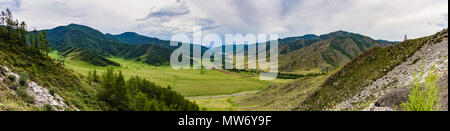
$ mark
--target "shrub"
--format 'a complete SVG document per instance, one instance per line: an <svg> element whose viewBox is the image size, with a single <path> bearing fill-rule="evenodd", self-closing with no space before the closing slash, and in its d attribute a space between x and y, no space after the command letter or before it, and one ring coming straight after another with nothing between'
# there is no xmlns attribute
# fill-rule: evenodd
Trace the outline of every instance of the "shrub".
<svg viewBox="0 0 450 131"><path fill-rule="evenodd" d="M418 76L417 78L415 72L413 75L415 76L414 80L410 84L412 88L407 102L403 103L402 104L401 106L403 111L438 111L439 109L438 103L439 99L439 88L437 82L439 78L437 74L436 75L435 70L434 65L426 78L425 79L425 83L420 83L420 79L422 78L423 74L423 67L420 71Z"/></svg>
<svg viewBox="0 0 450 131"><path fill-rule="evenodd" d="M22 86L19 86L16 90L17 95L23 100L28 103L33 103L35 99L34 98L34 97L29 95L26 91L26 87Z"/></svg>
<svg viewBox="0 0 450 131"><path fill-rule="evenodd" d="M20 86L20 84L16 82L11 84L11 88L14 90L17 90Z"/></svg>
<svg viewBox="0 0 450 131"><path fill-rule="evenodd" d="M7 78L11 81L15 81L16 79L17 78L13 75L8 75Z"/></svg>
<svg viewBox="0 0 450 131"><path fill-rule="evenodd" d="M48 104L45 104L43 107L43 111L56 111L52 108L54 107Z"/></svg>
<svg viewBox="0 0 450 131"><path fill-rule="evenodd" d="M19 73L20 79L19 78L20 85L24 86L27 82L28 78L29 80L29 75L28 74L24 72L21 72Z"/></svg>

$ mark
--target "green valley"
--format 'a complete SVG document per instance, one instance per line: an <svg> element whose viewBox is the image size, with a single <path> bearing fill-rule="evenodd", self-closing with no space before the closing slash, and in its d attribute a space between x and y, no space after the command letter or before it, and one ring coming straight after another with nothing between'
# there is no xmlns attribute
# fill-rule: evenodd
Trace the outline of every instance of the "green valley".
<svg viewBox="0 0 450 131"><path fill-rule="evenodd" d="M279 81L287 81L285 80L262 81L257 78L259 77L243 77L226 74L215 70L204 70L203 73L199 70L175 70L168 66L154 66L139 62L128 60L121 58L110 58L108 59L119 64L122 66L115 66L114 68L122 71L126 79L130 78L133 76L140 76L165 87L170 86L174 90L186 96L209 96L216 95L231 94L248 91L253 91L263 89L275 83L279 83ZM100 73L104 72L108 67L95 66L82 61L70 60L66 60L65 64L67 68L83 75L87 75L89 71L97 70ZM49 55L54 58L59 58L57 51L54 51Z"/></svg>

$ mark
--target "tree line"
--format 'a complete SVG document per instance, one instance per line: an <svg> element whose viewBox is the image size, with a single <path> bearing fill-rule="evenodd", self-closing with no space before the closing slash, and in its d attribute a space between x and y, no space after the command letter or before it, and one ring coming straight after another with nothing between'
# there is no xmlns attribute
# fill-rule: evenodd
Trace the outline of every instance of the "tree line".
<svg viewBox="0 0 450 131"><path fill-rule="evenodd" d="M14 19L12 14L10 10L6 8L6 10L1 12L0 17L0 41L4 41L4 44L9 43L11 44L5 46L16 49L19 48L27 49L23 46L30 47L33 52L34 56L41 54L38 52L42 52L47 55L50 49L49 48L50 43L46 40L47 34L43 31L39 31L39 32L35 30L31 33L28 31L26 23L24 21L20 22L16 19Z"/></svg>

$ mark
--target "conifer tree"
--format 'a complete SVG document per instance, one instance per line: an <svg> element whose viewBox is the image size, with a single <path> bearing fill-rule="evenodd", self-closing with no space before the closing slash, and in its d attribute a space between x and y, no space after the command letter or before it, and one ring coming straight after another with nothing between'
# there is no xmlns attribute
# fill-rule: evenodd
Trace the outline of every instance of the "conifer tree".
<svg viewBox="0 0 450 131"><path fill-rule="evenodd" d="M88 80L89 85L92 81L92 73L90 69L88 72L87 78Z"/></svg>

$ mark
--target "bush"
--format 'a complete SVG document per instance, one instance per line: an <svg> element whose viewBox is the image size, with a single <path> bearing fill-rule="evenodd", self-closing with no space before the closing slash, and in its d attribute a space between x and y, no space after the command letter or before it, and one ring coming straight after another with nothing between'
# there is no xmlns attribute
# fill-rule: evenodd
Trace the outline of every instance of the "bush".
<svg viewBox="0 0 450 131"><path fill-rule="evenodd" d="M16 82L17 83L13 83L12 82L11 87L13 90L17 90L20 86L20 84Z"/></svg>
<svg viewBox="0 0 450 131"><path fill-rule="evenodd" d="M29 78L29 75L28 74L24 72L20 72L19 74L20 78L19 81L20 85L24 86L27 82Z"/></svg>
<svg viewBox="0 0 450 131"><path fill-rule="evenodd" d="M11 81L15 81L16 79L17 78L13 75L8 75L7 78L8 79Z"/></svg>
<svg viewBox="0 0 450 131"><path fill-rule="evenodd" d="M411 85L412 89L407 102L402 104L401 106L403 111L439 111L438 100L439 102L439 88L437 83L439 79L439 76L434 72L436 72L434 66L433 66L430 72L426 78L425 79L425 83L420 83L420 78L422 78L423 74L423 66L421 69L417 78L415 73L414 75L415 77L413 81L410 85Z"/></svg>
<svg viewBox="0 0 450 131"><path fill-rule="evenodd" d="M43 111L56 111L52 108L54 107L48 104L45 104L43 107Z"/></svg>
<svg viewBox="0 0 450 131"><path fill-rule="evenodd" d="M17 95L23 100L28 103L33 103L35 99L34 98L34 97L29 95L26 90L26 87L22 86L19 86L16 90ZM17 83L16 83L17 85L19 84Z"/></svg>

